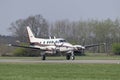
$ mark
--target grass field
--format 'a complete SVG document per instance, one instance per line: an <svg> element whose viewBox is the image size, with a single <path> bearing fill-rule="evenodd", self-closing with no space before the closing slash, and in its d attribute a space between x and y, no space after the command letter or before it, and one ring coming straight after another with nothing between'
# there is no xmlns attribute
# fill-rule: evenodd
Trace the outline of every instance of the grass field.
<svg viewBox="0 0 120 80"><path fill-rule="evenodd" d="M0 80L120 80L120 64L87 64L69 63L0 63ZM114 56L98 55L99 54L95 55L79 56L76 57L77 60L120 60L120 56ZM23 60L41 60L41 58L39 57L0 57L1 61L2 59L6 59L11 60L9 59L16 60L18 59ZM47 57L48 60L65 60L65 56L61 56L59 57Z"/></svg>
<svg viewBox="0 0 120 80"><path fill-rule="evenodd" d="M73 64L67 63L69 64L61 63L63 64L47 63L38 63L40 64L32 63L27 63L29 64L21 63L0 63L0 80L120 80L120 64Z"/></svg>

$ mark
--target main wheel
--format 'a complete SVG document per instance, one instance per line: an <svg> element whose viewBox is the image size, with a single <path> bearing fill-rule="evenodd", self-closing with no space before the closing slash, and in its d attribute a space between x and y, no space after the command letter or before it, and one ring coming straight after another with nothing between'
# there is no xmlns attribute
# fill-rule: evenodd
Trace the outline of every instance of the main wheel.
<svg viewBox="0 0 120 80"><path fill-rule="evenodd" d="M42 57L42 60L46 60L46 55L44 54L40 57Z"/></svg>
<svg viewBox="0 0 120 80"><path fill-rule="evenodd" d="M70 60L70 54L67 54L66 57L67 60Z"/></svg>

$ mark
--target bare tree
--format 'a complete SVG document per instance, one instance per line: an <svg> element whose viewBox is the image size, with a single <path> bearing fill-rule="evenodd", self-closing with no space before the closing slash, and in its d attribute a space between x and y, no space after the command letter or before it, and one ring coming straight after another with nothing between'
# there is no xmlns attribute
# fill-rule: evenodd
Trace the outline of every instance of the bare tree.
<svg viewBox="0 0 120 80"><path fill-rule="evenodd" d="M48 22L40 15L36 15L34 16L29 16L28 18L24 19L20 19L15 22L11 23L11 27L9 29L12 33L14 36L18 37L18 39L22 41L26 41L26 33L27 35L26 30L26 26L30 26L30 28L31 28L33 32L36 37L46 37L48 34L48 30L49 26L48 28Z"/></svg>

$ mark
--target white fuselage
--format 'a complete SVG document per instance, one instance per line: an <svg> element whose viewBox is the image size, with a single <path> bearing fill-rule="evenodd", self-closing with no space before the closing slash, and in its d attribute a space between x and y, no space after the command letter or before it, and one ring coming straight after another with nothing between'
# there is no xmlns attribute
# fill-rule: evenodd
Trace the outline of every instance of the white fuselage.
<svg viewBox="0 0 120 80"><path fill-rule="evenodd" d="M30 42L30 46L35 48L39 48L41 50L52 53L56 52L57 51L70 53L68 52L74 52L72 51L79 49L77 47L81 46L80 47L82 46L80 44L79 46L77 45L78 46L74 45L74 46L66 41L65 39L61 38L52 38L46 39L40 38L36 38L33 34L29 26L28 25L27 30Z"/></svg>
<svg viewBox="0 0 120 80"><path fill-rule="evenodd" d="M65 42L67 41L61 38L51 39L42 39L36 38L31 42L31 46L34 47L39 48L46 51L46 52L53 53L54 53L55 50L59 50L61 52L66 52L74 50L73 49L73 45L67 42Z"/></svg>

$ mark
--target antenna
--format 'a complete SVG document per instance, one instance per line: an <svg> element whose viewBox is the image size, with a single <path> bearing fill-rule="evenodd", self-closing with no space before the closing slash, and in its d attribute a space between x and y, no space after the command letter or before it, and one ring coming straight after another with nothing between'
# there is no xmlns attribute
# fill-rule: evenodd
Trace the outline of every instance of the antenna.
<svg viewBox="0 0 120 80"><path fill-rule="evenodd" d="M49 36L49 39L51 39L51 36Z"/></svg>
<svg viewBox="0 0 120 80"><path fill-rule="evenodd" d="M56 39L55 35L54 38L55 39Z"/></svg>

